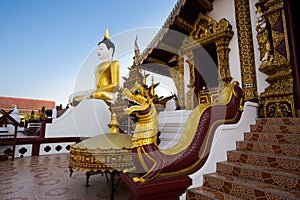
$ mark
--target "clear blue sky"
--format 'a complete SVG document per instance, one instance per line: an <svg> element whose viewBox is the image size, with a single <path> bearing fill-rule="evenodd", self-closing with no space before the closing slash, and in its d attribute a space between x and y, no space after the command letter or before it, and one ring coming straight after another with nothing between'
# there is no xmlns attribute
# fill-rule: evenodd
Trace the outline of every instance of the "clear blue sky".
<svg viewBox="0 0 300 200"><path fill-rule="evenodd" d="M53 100L58 104L66 104L70 94L74 92L74 85L82 64L90 52L95 48L98 41L102 40L106 27L108 27L111 36L119 34L133 29L151 27L160 28L163 24L171 12L177 1L178 0L62 0L0 0L0 68L1 72L0 83L1 87L0 92L0 96Z"/></svg>

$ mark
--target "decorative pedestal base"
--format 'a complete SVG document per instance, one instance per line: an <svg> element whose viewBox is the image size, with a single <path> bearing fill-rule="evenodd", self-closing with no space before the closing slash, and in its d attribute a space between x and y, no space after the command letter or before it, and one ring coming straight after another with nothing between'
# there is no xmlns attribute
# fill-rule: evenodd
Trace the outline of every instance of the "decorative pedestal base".
<svg viewBox="0 0 300 200"><path fill-rule="evenodd" d="M188 176L180 176L166 177L158 178L152 181L144 183L139 183L137 184L132 181L132 177L134 177L130 174L123 174L122 172L121 177L124 182L125 182L131 193L131 199L134 200L167 200L165 199L172 200L179 200L179 198L186 190L192 183L192 179Z"/></svg>

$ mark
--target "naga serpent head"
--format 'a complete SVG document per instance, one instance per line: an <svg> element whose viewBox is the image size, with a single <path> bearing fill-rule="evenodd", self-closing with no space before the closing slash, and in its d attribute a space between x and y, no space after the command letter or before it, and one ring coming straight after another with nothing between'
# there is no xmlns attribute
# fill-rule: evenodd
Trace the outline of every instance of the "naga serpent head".
<svg viewBox="0 0 300 200"><path fill-rule="evenodd" d="M130 90L126 88L124 89L122 94L123 100L128 102L128 104L129 104L127 109L125 109L125 113L131 115L131 114L135 114L137 113L142 114L143 111L147 111L151 106L153 104L154 94L154 88L159 84L154 85L152 84L149 88L145 85L141 85L137 83L136 83L134 87Z"/></svg>

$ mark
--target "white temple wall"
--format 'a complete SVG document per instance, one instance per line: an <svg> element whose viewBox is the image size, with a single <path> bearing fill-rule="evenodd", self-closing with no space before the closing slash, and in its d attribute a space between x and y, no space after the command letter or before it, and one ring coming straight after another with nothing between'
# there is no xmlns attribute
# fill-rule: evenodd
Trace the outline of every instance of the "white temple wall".
<svg viewBox="0 0 300 200"><path fill-rule="evenodd" d="M53 120L53 122L46 125L46 131L45 136L46 138L57 137L90 137L95 136L99 134L107 133L109 130L108 125L111 119L110 112L107 105L102 100L90 99L89 100L85 99L80 104L75 107L70 107L63 115L58 118Z"/></svg>

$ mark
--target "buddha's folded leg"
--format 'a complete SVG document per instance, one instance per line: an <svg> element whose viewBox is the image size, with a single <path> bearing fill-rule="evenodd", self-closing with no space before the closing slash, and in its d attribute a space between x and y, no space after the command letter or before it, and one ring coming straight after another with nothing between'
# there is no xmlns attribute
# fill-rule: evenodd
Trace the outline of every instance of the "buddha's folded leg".
<svg viewBox="0 0 300 200"><path fill-rule="evenodd" d="M90 97L90 95L84 94L85 95L81 95L75 96L72 100L71 105L74 106L78 105L81 101L85 99L89 99Z"/></svg>
<svg viewBox="0 0 300 200"><path fill-rule="evenodd" d="M114 98L114 94L111 92L104 91L100 90L96 90L96 91L92 93L91 98L99 99L108 100L112 100Z"/></svg>

